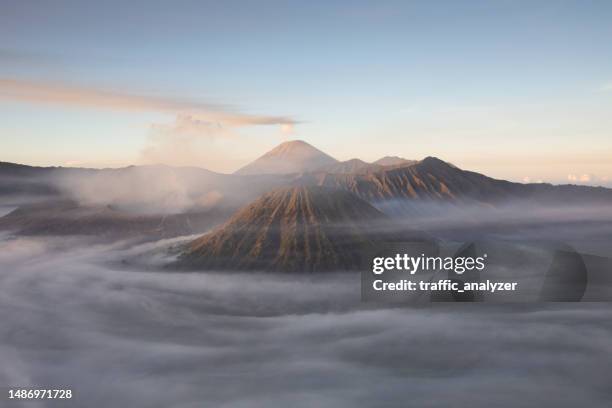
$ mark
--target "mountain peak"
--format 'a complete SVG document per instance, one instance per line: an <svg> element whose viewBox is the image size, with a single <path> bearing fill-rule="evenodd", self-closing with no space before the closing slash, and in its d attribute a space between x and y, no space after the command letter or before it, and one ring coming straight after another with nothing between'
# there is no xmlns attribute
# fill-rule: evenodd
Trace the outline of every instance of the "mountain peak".
<svg viewBox="0 0 612 408"><path fill-rule="evenodd" d="M222 227L191 242L178 262L178 266L193 269L223 269L272 270L288 272L354 269L361 265L379 237L373 234L370 222L385 222L388 218L373 206L349 192L313 186L301 186L276 190L265 194L240 210Z"/></svg>
<svg viewBox="0 0 612 408"><path fill-rule="evenodd" d="M420 163L423 164L434 165L438 165L442 164L445 165L449 165L446 162L436 157L432 156L427 156L427 157L423 159Z"/></svg>
<svg viewBox="0 0 612 408"><path fill-rule="evenodd" d="M292 141L287 141L280 144L262 156L263 157L267 156L268 157L275 155L305 154L317 155L318 154L326 155L325 153L316 148L310 144L302 140L290 140Z"/></svg>
<svg viewBox="0 0 612 408"><path fill-rule="evenodd" d="M276 148L287 147L310 147L315 148L311 145L303 140L297 139L295 140L291 140L280 143Z"/></svg>
<svg viewBox="0 0 612 408"><path fill-rule="evenodd" d="M363 164L361 165L370 164L360 159L356 158L351 158L353 159L346 160L345 163L352 164Z"/></svg>
<svg viewBox="0 0 612 408"><path fill-rule="evenodd" d="M319 168L337 163L337 160L306 142L301 140L295 140L282 143L254 161L235 172L235 174L243 175L266 174L284 174L299 173L313 171Z"/></svg>

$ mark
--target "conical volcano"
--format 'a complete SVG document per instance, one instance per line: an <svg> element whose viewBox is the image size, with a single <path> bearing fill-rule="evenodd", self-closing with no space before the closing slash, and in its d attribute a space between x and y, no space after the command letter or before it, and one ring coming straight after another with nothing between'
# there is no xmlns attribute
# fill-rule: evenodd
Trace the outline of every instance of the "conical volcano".
<svg viewBox="0 0 612 408"><path fill-rule="evenodd" d="M365 201L348 192L317 187L295 187L275 191L265 194L239 211L222 227L191 242L177 263L180 267L190 269L266 270L288 272L310 272L334 270L352 270L361 268L370 261L371 252L379 247L384 240L390 238L393 234L379 232L387 221L387 217Z"/></svg>
<svg viewBox="0 0 612 408"><path fill-rule="evenodd" d="M256 160L238 170L235 174L242 175L269 174L286 174L313 171L323 167L335 164L337 160L311 145L301 140L295 140L282 143Z"/></svg>

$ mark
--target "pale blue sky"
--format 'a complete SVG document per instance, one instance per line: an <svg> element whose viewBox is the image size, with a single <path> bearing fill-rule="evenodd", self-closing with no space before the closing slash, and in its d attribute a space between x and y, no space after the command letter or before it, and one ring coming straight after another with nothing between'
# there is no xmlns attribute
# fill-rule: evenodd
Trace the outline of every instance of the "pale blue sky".
<svg viewBox="0 0 612 408"><path fill-rule="evenodd" d="M389 153L417 159L432 154L467 168L509 179L564 181L570 174L606 184L612 175L612 1L459 1L408 2L200 1L87 2L81 1L0 1L0 81L0 160L39 164L104 166L157 161L231 171L285 139L302 138L342 160L357 157L370 161ZM185 113L184 106L160 110L147 103L127 108L116 100L127 94L216 105L214 121L224 129L172 126L177 116ZM253 120L218 118L218 114L279 116L299 124L281 131L282 120L264 120L271 125L255 125ZM63 97L47 101L31 89L40 86L61 94L64 87L92 103L69 102ZM102 103L93 91L115 94L112 104ZM211 115L199 112L207 122Z"/></svg>

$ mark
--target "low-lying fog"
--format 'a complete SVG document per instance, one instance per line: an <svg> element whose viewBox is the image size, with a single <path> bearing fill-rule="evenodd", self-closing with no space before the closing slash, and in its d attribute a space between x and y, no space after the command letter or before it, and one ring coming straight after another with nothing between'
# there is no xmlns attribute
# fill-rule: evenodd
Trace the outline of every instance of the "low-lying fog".
<svg viewBox="0 0 612 408"><path fill-rule="evenodd" d="M129 407L381 407L508 407L525 406L554 407L609 407L612 399L609 381L612 374L612 306L602 303L496 305L486 304L456 304L390 308L360 303L360 276L346 273L305 276L222 273L179 273L119 269L116 261L137 253L146 253L163 242L136 247L124 242L110 245L89 244L80 238L15 238L0 236L0 385L14 387L72 388L75 398L70 402L45 403L27 402L20 406Z"/></svg>

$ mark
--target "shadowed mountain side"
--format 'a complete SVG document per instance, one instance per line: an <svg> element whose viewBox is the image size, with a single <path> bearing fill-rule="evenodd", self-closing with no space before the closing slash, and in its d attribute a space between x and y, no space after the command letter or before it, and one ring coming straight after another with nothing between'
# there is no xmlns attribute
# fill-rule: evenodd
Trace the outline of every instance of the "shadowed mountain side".
<svg viewBox="0 0 612 408"><path fill-rule="evenodd" d="M213 209L177 214L154 214L140 215L119 210L110 206L91 206L85 207L69 201L51 203L47 202L18 208L0 219L0 230L7 230L19 235L81 235L96 236L102 238L128 238L141 237L147 240L153 240L200 233L219 224L229 217L232 209Z"/></svg>
<svg viewBox="0 0 612 408"><path fill-rule="evenodd" d="M346 190L375 205L387 213L412 212L424 203L434 208L438 203L446 203L454 205L467 204L475 204L488 207L518 200L529 200L536 204L556 203L605 202L612 203L612 189L583 186L555 186L548 184L523 184L494 179L478 173L462 170L437 158L429 157L415 164L366 174L332 174L326 173L302 175L296 182L306 185L316 185L331 188Z"/></svg>
<svg viewBox="0 0 612 408"><path fill-rule="evenodd" d="M486 202L491 202L506 198L514 192L518 191L522 185L505 181L497 180L475 173L464 171L436 158L428 157L419 163L369 174L357 175L332 174L304 175L301 179L306 183L314 183L321 186L341 189L349 191L370 202L402 198L426 200L462 200Z"/></svg>
<svg viewBox="0 0 612 408"><path fill-rule="evenodd" d="M370 263L370 255L385 242L406 240L414 238L414 234L383 231L388 220L386 216L366 202L348 192L317 187L298 187L270 192L243 208L223 226L189 244L185 252L173 266L183 269L201 269L260 270L290 272L312 272L336 270L356 270Z"/></svg>

